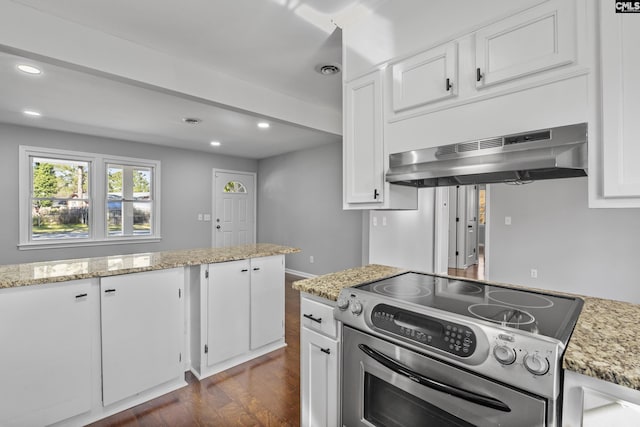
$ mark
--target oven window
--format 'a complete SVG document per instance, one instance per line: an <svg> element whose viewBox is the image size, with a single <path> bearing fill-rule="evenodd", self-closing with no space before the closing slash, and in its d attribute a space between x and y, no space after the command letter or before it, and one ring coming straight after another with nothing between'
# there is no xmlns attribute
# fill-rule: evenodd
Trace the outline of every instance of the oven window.
<svg viewBox="0 0 640 427"><path fill-rule="evenodd" d="M474 427L474 425L458 418L384 381L369 373L365 373L365 385L364 418L371 423L379 427L426 427L430 426L439 427Z"/></svg>

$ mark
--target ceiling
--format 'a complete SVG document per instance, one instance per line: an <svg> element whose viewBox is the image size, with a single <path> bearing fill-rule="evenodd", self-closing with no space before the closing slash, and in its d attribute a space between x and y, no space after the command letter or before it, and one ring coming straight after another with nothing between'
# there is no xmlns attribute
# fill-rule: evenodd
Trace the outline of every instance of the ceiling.
<svg viewBox="0 0 640 427"><path fill-rule="evenodd" d="M257 94L272 93L283 99L300 100L300 104L341 112L341 75L323 76L315 70L319 64L341 64L341 32L331 20L362 3L358 0L183 0L179 2L148 0L109 0L13 0L4 12L25 11L40 19L55 22L58 27L76 31L80 37L85 29L173 58L177 64L196 64L200 69L211 70L211 76L229 76L229 81L243 82L268 91ZM338 133L269 115L269 99L261 99L263 107L260 111L220 103L211 97L161 87L153 82L131 79L74 63L60 54L51 56L47 53L26 50L15 41L13 46L0 40L0 122L82 133L258 159L340 140ZM19 63L34 64L42 69L42 75L28 75L16 70ZM203 120L198 126L182 123L183 117L193 117ZM42 112L41 117L27 117L22 112L25 108ZM268 121L271 126L267 129L258 129L257 121ZM209 143L215 140L222 144L213 148ZM55 39L56 31L48 36ZM69 52L77 47L69 45Z"/></svg>

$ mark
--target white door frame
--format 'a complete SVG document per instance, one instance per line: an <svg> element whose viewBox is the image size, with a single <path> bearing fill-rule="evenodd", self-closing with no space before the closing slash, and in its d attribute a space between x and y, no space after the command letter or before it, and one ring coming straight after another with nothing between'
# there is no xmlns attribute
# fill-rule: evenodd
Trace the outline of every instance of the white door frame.
<svg viewBox="0 0 640 427"><path fill-rule="evenodd" d="M240 171L214 168L212 171L212 184L211 188L212 202L211 227L211 247L215 247L216 230L215 225L216 205L216 172L251 176L253 180L253 211L254 218L252 234L253 234L253 241L257 243L257 236L256 232L257 228L257 173L255 172Z"/></svg>
<svg viewBox="0 0 640 427"><path fill-rule="evenodd" d="M449 201L449 187L437 187L435 199L434 232L434 272L440 274L447 274L448 270L449 228L449 210L450 206ZM490 265L488 261L490 258L490 205L490 191L491 185L486 185L485 190L485 212L484 267L484 280L489 280L490 275Z"/></svg>

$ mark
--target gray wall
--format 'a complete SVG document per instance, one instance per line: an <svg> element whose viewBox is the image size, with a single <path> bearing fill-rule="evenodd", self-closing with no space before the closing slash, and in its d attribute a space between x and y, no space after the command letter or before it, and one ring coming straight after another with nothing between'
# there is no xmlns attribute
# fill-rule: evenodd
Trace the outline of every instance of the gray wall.
<svg viewBox="0 0 640 427"><path fill-rule="evenodd" d="M4 124L0 124L0 176L2 200L0 207L0 264L8 264L35 261L83 257L189 248L211 247L211 222L197 221L197 213L211 212L212 200L212 168L219 168L255 172L257 168L257 161L133 142L108 139L84 135L38 129ZM158 243L113 245L77 248L24 250L17 250L18 236L18 145L37 146L160 160L161 164L162 241Z"/></svg>
<svg viewBox="0 0 640 427"><path fill-rule="evenodd" d="M434 222L435 190L431 188L420 188L418 192L418 210L380 211L371 211L369 217L369 263L380 264L424 272L434 272Z"/></svg>
<svg viewBox="0 0 640 427"><path fill-rule="evenodd" d="M497 184L491 186L489 205L489 249L488 264L490 280L528 285L543 288L640 303L640 280L637 272L638 254L637 250L640 245L640 209L588 209L587 204L587 178L575 178L571 179L541 181L522 186L513 186ZM533 279L529 273L532 268L538 269L538 279ZM511 216L513 225L505 226L505 216Z"/></svg>
<svg viewBox="0 0 640 427"><path fill-rule="evenodd" d="M260 160L258 171L258 241L294 246L303 250L300 254L287 255L286 268L309 274L324 274L361 265L363 259L362 250L362 211L342 211L342 147L340 143L333 143L310 149L298 151ZM315 263L309 263L309 256L314 256Z"/></svg>

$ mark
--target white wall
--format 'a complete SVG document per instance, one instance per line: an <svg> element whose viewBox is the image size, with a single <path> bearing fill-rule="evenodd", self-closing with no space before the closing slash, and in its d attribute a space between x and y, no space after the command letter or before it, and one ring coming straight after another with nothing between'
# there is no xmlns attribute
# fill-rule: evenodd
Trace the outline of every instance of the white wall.
<svg viewBox="0 0 640 427"><path fill-rule="evenodd" d="M423 188L418 190L418 209L407 211L371 211L369 221L369 262L373 264L381 264L425 272L433 272L434 218L435 190L431 188Z"/></svg>
<svg viewBox="0 0 640 427"><path fill-rule="evenodd" d="M588 209L587 204L587 178L574 178L570 179L540 181L522 186L511 186L503 184L493 184L490 191L489 212L488 270L492 281L522 284L530 286L631 302L640 304L640 283L637 272L637 250L640 246L640 209ZM512 226L505 225L505 216L511 216ZM531 278L531 269L537 269L538 279Z"/></svg>
<svg viewBox="0 0 640 427"><path fill-rule="evenodd" d="M1 188L0 221L0 264L10 264L26 262L166 250L205 247L211 246L211 222L197 221L197 214L211 212L212 168L219 168L253 172L257 170L257 161L127 141L116 140L77 134L10 125L0 123L0 183ZM18 229L18 146L27 145L159 160L161 164L162 241L158 243L113 245L77 248L22 250L16 249L19 240Z"/></svg>
<svg viewBox="0 0 640 427"><path fill-rule="evenodd" d="M320 275L362 265L363 240L362 211L342 211L342 145L338 142L314 148L293 152L260 160L258 172L258 241L288 245L300 248L303 252L286 256L286 267L303 273ZM309 261L310 255L314 257L314 264Z"/></svg>

